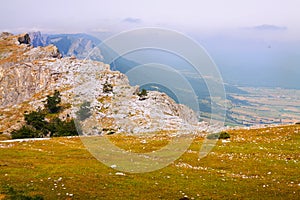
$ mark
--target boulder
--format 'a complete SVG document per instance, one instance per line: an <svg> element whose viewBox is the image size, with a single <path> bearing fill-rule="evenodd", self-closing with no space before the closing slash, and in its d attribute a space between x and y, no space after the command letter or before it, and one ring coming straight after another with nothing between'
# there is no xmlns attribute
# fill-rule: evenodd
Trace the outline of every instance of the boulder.
<svg viewBox="0 0 300 200"><path fill-rule="evenodd" d="M18 38L19 45L20 44L30 44L31 40L29 36L29 34L25 33L26 34L21 34Z"/></svg>

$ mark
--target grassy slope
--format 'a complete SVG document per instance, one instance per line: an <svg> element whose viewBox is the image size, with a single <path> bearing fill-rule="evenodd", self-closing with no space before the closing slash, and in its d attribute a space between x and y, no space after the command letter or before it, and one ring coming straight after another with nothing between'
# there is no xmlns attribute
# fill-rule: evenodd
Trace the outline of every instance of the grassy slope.
<svg viewBox="0 0 300 200"><path fill-rule="evenodd" d="M243 130L231 131L231 142L225 143L219 142L208 156L198 162L197 158L201 143L201 138L196 139L187 152L180 158L166 168L149 173L139 174L126 174L126 176L115 176L116 171L102 164L92 157L81 143L79 138L56 138L46 141L42 141L15 143L0 143L0 184L0 200L5 192L5 187L9 185L30 195L41 194L47 199L178 199L186 195L190 198L201 199L298 199L300 195L300 176L299 171L300 163L300 126L287 126L283 127L269 128L254 130ZM122 147L136 151L142 150L143 146L139 139L127 137L122 140L122 136L109 136L112 141ZM159 142L152 141L150 144L161 146L167 143L167 139ZM69 197L65 193L73 193L74 197ZM146 149L154 150L147 143Z"/></svg>

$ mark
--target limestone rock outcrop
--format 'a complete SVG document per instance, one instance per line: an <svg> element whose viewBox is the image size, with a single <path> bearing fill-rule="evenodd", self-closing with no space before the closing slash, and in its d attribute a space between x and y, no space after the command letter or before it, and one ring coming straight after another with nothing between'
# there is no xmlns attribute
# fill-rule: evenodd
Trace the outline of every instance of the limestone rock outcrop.
<svg viewBox="0 0 300 200"><path fill-rule="evenodd" d="M198 125L198 120L194 112L186 106L177 104L169 97L166 94L157 92L148 92L146 100L141 100L137 94L140 88L131 86L130 87L128 79L125 75L117 71L111 71L109 65L99 62L88 60L79 60L73 57L61 58L61 54L55 46L37 47L28 46L28 34L24 34L16 36L6 33L2 33L0 37L1 50L0 57L0 132L8 132L15 128L22 122L22 112L42 107L46 96L56 89L62 92L62 103L71 105L64 113L76 118L81 104L87 101L90 103L91 117L81 122L84 134L93 134L106 133L107 131L133 133L152 132L164 130L189 129ZM104 90L105 85L110 84L110 90Z"/></svg>

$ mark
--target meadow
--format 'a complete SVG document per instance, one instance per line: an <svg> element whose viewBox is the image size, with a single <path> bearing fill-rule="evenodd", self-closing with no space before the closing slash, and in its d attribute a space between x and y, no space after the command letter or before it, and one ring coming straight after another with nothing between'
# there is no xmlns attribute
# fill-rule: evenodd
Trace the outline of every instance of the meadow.
<svg viewBox="0 0 300 200"><path fill-rule="evenodd" d="M20 142L0 142L0 199L14 199L11 190L24 196L31 197L38 195L46 199L179 199L185 197L189 199L300 199L300 193L300 125L290 125L253 129L242 129L229 131L231 138L226 140L219 140L213 150L204 158L197 160L203 138L197 137L186 152L178 159L165 168L152 172L136 174L118 171L103 164L93 157L82 143L80 137L53 138L49 140ZM156 150L168 143L169 137L163 134L154 138L119 135L112 135L106 136L116 145L124 149L136 152L144 152Z"/></svg>

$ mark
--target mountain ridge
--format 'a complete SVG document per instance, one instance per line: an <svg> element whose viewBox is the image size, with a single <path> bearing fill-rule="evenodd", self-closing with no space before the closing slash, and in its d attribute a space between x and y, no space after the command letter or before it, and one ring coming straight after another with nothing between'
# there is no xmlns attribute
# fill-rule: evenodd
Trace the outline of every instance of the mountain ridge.
<svg viewBox="0 0 300 200"><path fill-rule="evenodd" d="M2 110L0 116L0 132L8 133L13 130L21 126L24 122L22 113L42 107L46 97L54 90L60 90L62 97L62 104L70 104L75 109L68 109L59 116L62 118L69 115L75 118L80 105L85 101L90 100L92 116L89 120L82 122L82 126L86 134L94 134L91 129L97 124L98 133L106 132L103 130L114 130L114 132L126 132L134 134L145 132L154 132L160 130L175 130L179 128L188 129L192 127L198 130L208 127L203 124L199 126L198 120L194 112L186 106L177 104L173 100L163 93L150 91L145 99L141 100L138 95L139 87L134 87L130 86L127 77L123 74L117 71L111 71L109 65L100 62L89 60L80 60L73 57L62 57L58 48L52 45L44 47L34 47L30 45L30 41L20 42L18 38L27 38L29 34L14 35L6 33L1 35L0 55L2 59L0 65L0 100L0 105ZM112 91L105 91L104 84L110 84L113 89Z"/></svg>

